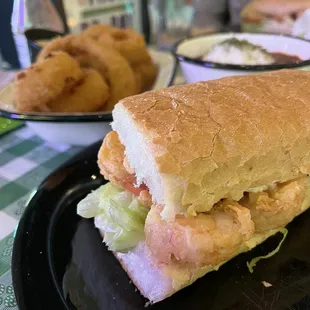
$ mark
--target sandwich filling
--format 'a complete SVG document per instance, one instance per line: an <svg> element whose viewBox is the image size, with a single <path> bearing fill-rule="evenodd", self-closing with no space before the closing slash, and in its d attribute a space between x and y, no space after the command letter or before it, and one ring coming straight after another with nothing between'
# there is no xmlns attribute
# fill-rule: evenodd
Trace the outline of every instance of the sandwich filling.
<svg viewBox="0 0 310 310"><path fill-rule="evenodd" d="M98 162L102 175L111 181L90 194L78 204L78 213L82 216L88 218L94 217L96 227L100 229L104 236L104 241L113 252L128 252L135 248L141 241L145 241L153 260L159 263L168 264L175 262L192 266L216 266L226 261L236 255L241 247L256 234L265 234L280 229L286 225L309 206L308 179L305 174L295 179L282 183L275 183L250 192L245 192L242 198L238 201L223 199L216 203L210 211L199 213L195 216L177 215L174 221L167 222L160 216L163 206L152 203L152 198L146 185L137 186L135 173L129 165L125 155L125 148L120 142L116 132L111 132L106 137L98 155Z"/></svg>

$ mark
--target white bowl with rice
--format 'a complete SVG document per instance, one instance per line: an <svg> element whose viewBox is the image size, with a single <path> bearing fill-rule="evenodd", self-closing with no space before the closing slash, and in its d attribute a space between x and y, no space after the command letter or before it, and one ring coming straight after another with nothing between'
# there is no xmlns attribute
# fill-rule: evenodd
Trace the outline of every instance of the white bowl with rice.
<svg viewBox="0 0 310 310"><path fill-rule="evenodd" d="M217 33L193 37L185 39L176 44L173 51L174 55L179 62L186 81L188 83L221 78L227 76L251 74L258 72L292 68L306 70L310 70L310 42L300 38L285 35L261 33Z"/></svg>

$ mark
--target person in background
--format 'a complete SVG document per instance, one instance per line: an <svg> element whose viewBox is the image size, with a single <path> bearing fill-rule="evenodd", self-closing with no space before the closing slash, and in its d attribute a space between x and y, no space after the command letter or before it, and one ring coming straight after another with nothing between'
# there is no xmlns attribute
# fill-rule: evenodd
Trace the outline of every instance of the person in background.
<svg viewBox="0 0 310 310"><path fill-rule="evenodd" d="M294 21L300 14L310 7L310 0L234 0L192 0L192 4L196 10L193 27L193 35L205 32L209 32L231 30L239 30L242 23L263 23L266 21L275 21L275 23L269 23L270 27L265 27L264 30L274 32L274 31L287 33L289 30L290 22ZM281 28L282 22L289 26Z"/></svg>
<svg viewBox="0 0 310 310"><path fill-rule="evenodd" d="M310 8L310 0L255 0L248 3L243 9L241 13L242 22L244 26L242 30L249 31L274 32L274 33L291 34L295 35L294 30L296 26L296 21L306 10Z"/></svg>

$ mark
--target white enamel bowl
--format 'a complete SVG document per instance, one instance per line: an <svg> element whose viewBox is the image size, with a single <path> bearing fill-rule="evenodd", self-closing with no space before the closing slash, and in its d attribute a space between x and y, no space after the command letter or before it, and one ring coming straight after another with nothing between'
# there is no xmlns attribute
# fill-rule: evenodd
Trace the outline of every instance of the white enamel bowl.
<svg viewBox="0 0 310 310"><path fill-rule="evenodd" d="M173 51L174 55L179 62L185 79L187 83L216 79L228 76L243 75L287 68L293 68L306 70L310 70L310 42L300 38L277 34L237 33L218 33L216 34L209 34L190 38L183 40L176 44ZM271 65L257 65L253 66L235 65L203 61L198 58L205 55L212 45L233 37L250 42L261 46L270 52L279 52L298 56L302 61L298 63L291 64Z"/></svg>
<svg viewBox="0 0 310 310"><path fill-rule="evenodd" d="M89 145L101 139L111 130L110 123L112 120L112 116L110 112L80 113L63 114L59 113L42 113L38 112L28 113L21 113L15 110L12 83L0 91L0 116L12 119L24 120L29 127L39 136L43 139L50 142L55 143L71 145ZM168 87L173 79L175 68L175 62L173 56L168 53L161 52L154 50L149 50L153 60L158 68L158 74L153 89L158 89Z"/></svg>

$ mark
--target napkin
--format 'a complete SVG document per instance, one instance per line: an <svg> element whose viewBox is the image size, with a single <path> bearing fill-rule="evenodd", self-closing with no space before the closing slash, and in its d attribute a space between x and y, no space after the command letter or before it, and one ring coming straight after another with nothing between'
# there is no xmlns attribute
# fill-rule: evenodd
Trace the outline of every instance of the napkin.
<svg viewBox="0 0 310 310"><path fill-rule="evenodd" d="M18 128L22 126L24 123L20 121L10 120L11 119L1 118L0 116L0 136L8 132Z"/></svg>
<svg viewBox="0 0 310 310"><path fill-rule="evenodd" d="M310 40L310 9L308 9L302 13L296 20L293 26L292 33L293 36L296 36L304 38Z"/></svg>

